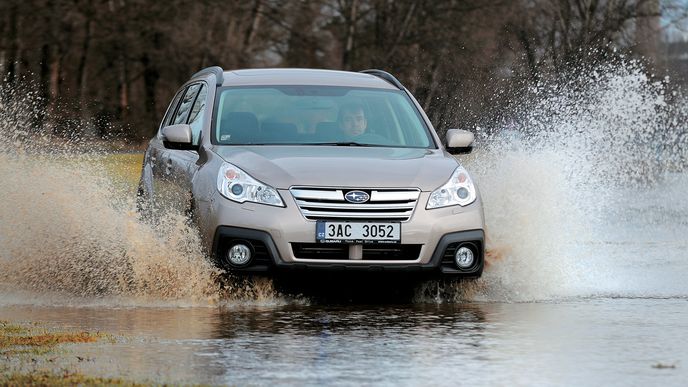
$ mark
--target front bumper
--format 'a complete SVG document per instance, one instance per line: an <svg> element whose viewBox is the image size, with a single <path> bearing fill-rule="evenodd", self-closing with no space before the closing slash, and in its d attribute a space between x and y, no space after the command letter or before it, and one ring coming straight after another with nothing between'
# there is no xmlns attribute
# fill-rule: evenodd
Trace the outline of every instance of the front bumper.
<svg viewBox="0 0 688 387"><path fill-rule="evenodd" d="M198 202L197 221L207 245L219 266L237 271L300 270L418 272L433 272L442 274L462 276L480 276L484 260L484 217L480 197L472 204L465 207L455 206L429 210L424 209L430 192L421 192L416 208L408 221L401 222L401 243L394 254L381 253L372 246L367 246L373 254L368 259L364 250L363 259L355 260L339 254L323 254L325 244L316 244L315 235L316 222L305 218L288 190L279 190L286 207L276 207L247 202L242 204L229 201L216 193L206 202ZM254 260L246 267L234 268L224 262L227 251L236 240L245 240L251 242L255 255ZM470 243L475 246L476 264L467 271L459 271L453 264L452 250L458 243ZM303 251L312 251L308 255Z"/></svg>
<svg viewBox="0 0 688 387"><path fill-rule="evenodd" d="M435 247L430 260L425 263L394 263L366 261L362 262L352 261L348 263L340 260L335 263L310 261L306 262L293 261L289 262L284 260L270 234L264 231L226 226L219 226L213 240L213 252L217 264L232 271L247 272L264 272L272 270L291 270L355 272L366 271L396 273L407 273L420 272L430 274L438 274L463 277L479 277L482 273L484 265L484 230L472 230L449 233L442 236ZM238 268L229 266L223 259L228 249L236 242L250 244L254 256L252 260L247 266ZM456 248L462 245L471 246L476 254L476 260L473 266L465 270L458 269L454 264L453 254Z"/></svg>

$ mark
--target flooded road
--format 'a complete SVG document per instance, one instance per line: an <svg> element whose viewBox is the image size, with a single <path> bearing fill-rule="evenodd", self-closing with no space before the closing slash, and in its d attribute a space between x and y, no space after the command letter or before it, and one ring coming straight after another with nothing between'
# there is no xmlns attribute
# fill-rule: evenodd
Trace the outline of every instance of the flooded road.
<svg viewBox="0 0 688 387"><path fill-rule="evenodd" d="M268 282L233 300L224 295L211 301L106 295L85 297L63 292L5 292L0 301L0 320L31 322L67 329L107 332L116 336L115 344L84 344L73 348L74 354L89 361L66 363L86 374L146 381L222 385L286 384L291 385L454 385L465 382L475 385L683 385L688 377L688 263L687 255L688 203L678 200L688 185L688 175L673 174L649 191L627 190L609 211L615 215L595 225L597 238L560 246L561 254L537 266L514 254L494 263L479 283L468 285L429 282L417 288L413 299L398 299L396 303L322 303L312 297L280 295Z"/></svg>
<svg viewBox="0 0 688 387"><path fill-rule="evenodd" d="M133 196L141 157L93 151L88 144L57 151L15 129L23 124L0 120L0 128L16 153L0 153L0 309L0 320L59 328L105 332L115 336L114 343L77 344L47 367L76 369L87 374L161 383L332 385L608 385L684 385L688 379L688 169L686 164L688 103L667 105L663 89L632 68L612 68L571 91L544 92L522 112L518 126L483 139L472 156L461 160L478 182L486 208L488 264L482 279L473 283L425 282L382 302L346 298L347 289L360 285L355 281L333 292L343 294L335 303L307 293L287 294L269 279L252 282L236 281L209 265L187 220L176 215L162 216L154 226L141 221L134 210ZM14 359L0 356L0 370ZM126 168L112 167L128 157Z"/></svg>
<svg viewBox="0 0 688 387"><path fill-rule="evenodd" d="M248 385L260 384L321 385L381 384L386 385L456 385L465 382L475 385L683 385L688 375L685 365L688 360L688 299L596 299L550 303L507 304L503 303L472 303L456 305L351 306L255 306L248 308L93 308L5 307L0 309L0 319L37 321L80 329L108 331L124 337L114 345L82 347L77 353L94 361L79 364L84 373L160 382ZM676 366L668 369L652 368L658 364Z"/></svg>

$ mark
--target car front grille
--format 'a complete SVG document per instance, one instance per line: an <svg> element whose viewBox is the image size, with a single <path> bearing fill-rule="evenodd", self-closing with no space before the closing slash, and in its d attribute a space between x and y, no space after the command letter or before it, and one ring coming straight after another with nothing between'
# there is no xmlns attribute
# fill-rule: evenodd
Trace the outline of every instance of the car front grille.
<svg viewBox="0 0 688 387"><path fill-rule="evenodd" d="M290 190L303 215L310 220L322 220L329 219L358 221L365 220L388 221L405 221L409 220L416 206L420 193L419 189L359 189L298 187L294 187ZM364 203L351 203L345 200L345 193L356 190L366 192L371 199Z"/></svg>
<svg viewBox="0 0 688 387"><path fill-rule="evenodd" d="M377 261L394 260L414 260L418 259L422 245L420 244L362 244L362 260L373 260ZM346 244L304 243L291 243L292 249L295 257L299 259L349 260L349 246Z"/></svg>

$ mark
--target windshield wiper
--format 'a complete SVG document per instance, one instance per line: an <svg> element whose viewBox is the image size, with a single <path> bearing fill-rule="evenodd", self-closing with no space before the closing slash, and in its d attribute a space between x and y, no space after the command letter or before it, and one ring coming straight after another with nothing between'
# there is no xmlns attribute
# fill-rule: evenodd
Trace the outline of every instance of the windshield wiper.
<svg viewBox="0 0 688 387"><path fill-rule="evenodd" d="M364 147L377 146L379 145L372 144L362 143L351 141L343 141L339 142L331 142L313 143L307 144L310 145L315 145L334 146L359 146Z"/></svg>

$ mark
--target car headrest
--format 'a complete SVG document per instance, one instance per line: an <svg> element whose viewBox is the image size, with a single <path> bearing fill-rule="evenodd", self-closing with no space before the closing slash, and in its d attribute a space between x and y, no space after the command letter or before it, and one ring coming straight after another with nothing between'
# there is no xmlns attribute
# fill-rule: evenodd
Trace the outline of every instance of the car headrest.
<svg viewBox="0 0 688 387"><path fill-rule="evenodd" d="M262 135L264 140L268 142L277 142L290 141L296 139L297 135L297 129L296 125L292 123L276 122L265 122L261 124L261 129Z"/></svg>
<svg viewBox="0 0 688 387"><path fill-rule="evenodd" d="M316 132L321 133L334 133L338 131L339 129L338 123L336 122L322 121L324 122L319 122L316 126Z"/></svg>
<svg viewBox="0 0 688 387"><path fill-rule="evenodd" d="M249 144L252 143L259 142L260 138L260 132L257 117L252 112L227 112L222 114L222 119L220 125L219 138L220 142L227 143Z"/></svg>

